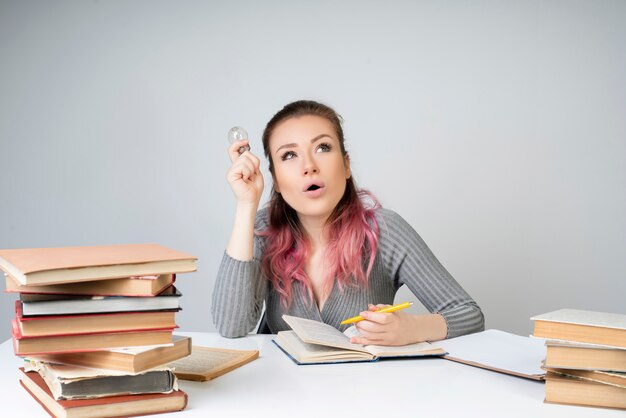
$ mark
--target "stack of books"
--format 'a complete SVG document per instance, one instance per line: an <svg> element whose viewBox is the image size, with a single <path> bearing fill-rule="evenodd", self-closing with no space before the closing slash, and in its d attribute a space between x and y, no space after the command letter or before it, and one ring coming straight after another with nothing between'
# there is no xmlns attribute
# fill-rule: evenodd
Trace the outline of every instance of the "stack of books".
<svg viewBox="0 0 626 418"><path fill-rule="evenodd" d="M534 336L546 339L546 356L543 367L546 371L546 402L622 409L626 409L626 315L567 309L563 309L530 318L534 321Z"/></svg>
<svg viewBox="0 0 626 418"><path fill-rule="evenodd" d="M175 315L180 309L180 293L174 286L176 274L196 271L196 257L155 244L135 244L131 245L0 250L0 268L5 272L6 291L20 294L16 304L16 315L11 324L15 354L26 359L20 383L52 415L58 417L85 416L131 416L183 410L187 403L187 395L178 389L175 374L166 364L189 355L191 351L191 339L172 335L176 326Z"/></svg>

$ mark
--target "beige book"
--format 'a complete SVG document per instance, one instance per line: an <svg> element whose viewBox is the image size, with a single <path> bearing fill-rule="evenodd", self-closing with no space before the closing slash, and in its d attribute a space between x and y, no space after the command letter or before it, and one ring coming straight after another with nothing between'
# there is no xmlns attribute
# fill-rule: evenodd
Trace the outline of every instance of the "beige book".
<svg viewBox="0 0 626 418"><path fill-rule="evenodd" d="M327 324L317 321L285 315L282 317L292 329L292 331L280 331L274 341L296 364L315 364L366 361L375 361L381 358L404 357L415 357L445 354L445 350L426 342L419 343L402 346L391 346L363 345L350 343L350 338L359 334L354 325L343 332Z"/></svg>
<svg viewBox="0 0 626 418"><path fill-rule="evenodd" d="M549 403L557 403L584 406L588 406L623 409L626 409L626 388L606 384L573 377L565 376L549 372L546 375L546 394L545 401Z"/></svg>
<svg viewBox="0 0 626 418"><path fill-rule="evenodd" d="M177 335L173 335L171 344L145 347L125 348L87 352L53 354L29 356L29 358L44 361L88 367L124 371L131 373L137 373L166 364L190 355L192 348L192 342L191 338Z"/></svg>
<svg viewBox="0 0 626 418"><path fill-rule="evenodd" d="M559 368L589 370L600 370L609 371L626 372L626 349L622 348L611 348L586 344L579 344L563 342L550 341L546 341L546 353L545 366L551 368Z"/></svg>
<svg viewBox="0 0 626 418"><path fill-rule="evenodd" d="M135 276L154 275L190 272L196 270L196 257L156 244L126 244L121 245L20 249L0 250L0 268L17 280L22 285L36 285L70 283Z"/></svg>
<svg viewBox="0 0 626 418"><path fill-rule="evenodd" d="M199 346L193 346L191 355L184 358L168 364L168 367L174 368L174 372L178 379L196 381L205 381L213 379L244 365L258 358L259 354L259 350L238 350L219 348L214 348Z"/></svg>
<svg viewBox="0 0 626 418"><path fill-rule="evenodd" d="M28 286L22 285L14 278L6 273L6 288L7 292L15 292L25 294L31 294L88 295L106 296L110 295L121 296L154 296L161 292L173 283L174 279L174 274L169 274L146 276L138 276L118 279L98 280L75 283L71 283L52 285L32 285Z"/></svg>
<svg viewBox="0 0 626 418"><path fill-rule="evenodd" d="M536 316L530 319L534 321L533 336L548 339L587 343L609 346L626 348L626 314L607 313L570 309L562 309L557 311Z"/></svg>

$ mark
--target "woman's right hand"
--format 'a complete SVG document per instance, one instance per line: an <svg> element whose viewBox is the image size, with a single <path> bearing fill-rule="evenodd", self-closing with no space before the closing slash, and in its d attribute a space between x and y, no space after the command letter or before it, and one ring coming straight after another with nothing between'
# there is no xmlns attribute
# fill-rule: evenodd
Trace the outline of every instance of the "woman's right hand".
<svg viewBox="0 0 626 418"><path fill-rule="evenodd" d="M228 153L231 160L231 165L227 173L226 178L232 189L239 204L245 204L258 206L264 187L264 181L263 176L260 170L260 159L249 151L245 151L239 155L239 150L241 147L249 144L249 140L235 141L228 149Z"/></svg>

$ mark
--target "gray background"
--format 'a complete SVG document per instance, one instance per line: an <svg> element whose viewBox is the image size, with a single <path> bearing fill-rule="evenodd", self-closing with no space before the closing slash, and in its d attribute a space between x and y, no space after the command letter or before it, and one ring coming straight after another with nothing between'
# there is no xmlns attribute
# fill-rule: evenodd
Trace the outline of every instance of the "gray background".
<svg viewBox="0 0 626 418"><path fill-rule="evenodd" d="M214 278L230 232L234 202L224 176L228 166L226 132L234 124L248 128L254 151L261 152L260 135L267 120L288 101L309 97L329 104L342 113L356 180L412 223L443 263L484 309L487 326L521 334L531 332L530 316L564 307L626 313L626 24L626 2L620 1L349 1L337 2L279 1L249 2L161 1L1 1L0 6L0 228L0 248L10 248L157 242L198 256L198 272L179 276L178 284L184 295L178 324L186 331L211 331L210 302ZM15 295L0 298L0 339L8 339ZM396 300L415 299L404 290Z"/></svg>

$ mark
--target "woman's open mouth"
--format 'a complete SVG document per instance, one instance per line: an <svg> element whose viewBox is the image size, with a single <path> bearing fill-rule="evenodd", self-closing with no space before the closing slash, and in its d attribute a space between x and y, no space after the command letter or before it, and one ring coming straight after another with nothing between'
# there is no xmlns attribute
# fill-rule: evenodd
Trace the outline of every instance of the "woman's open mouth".
<svg viewBox="0 0 626 418"><path fill-rule="evenodd" d="M305 195L309 197L314 198L319 196L324 192L325 188L324 184L320 182L312 182L305 186L304 191Z"/></svg>

